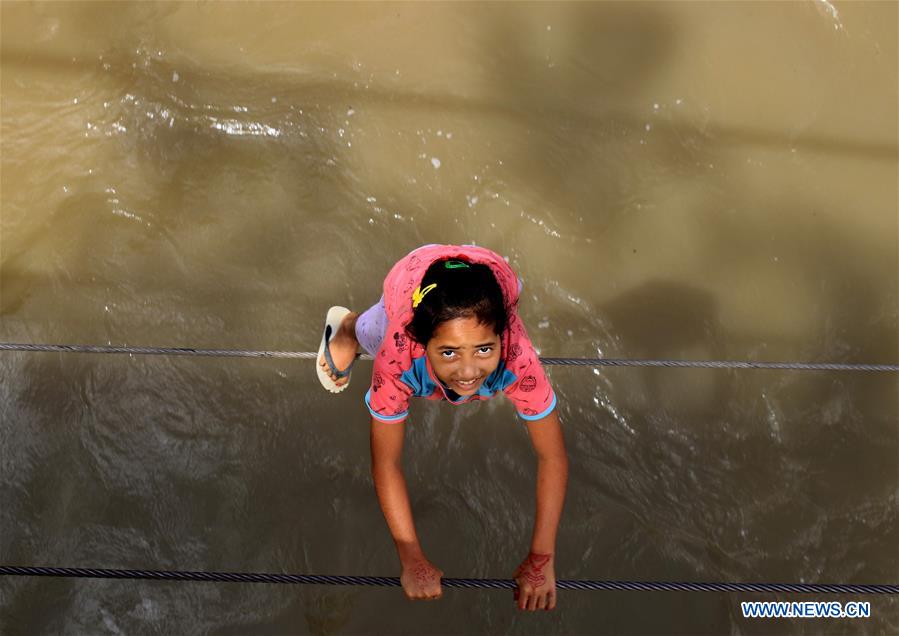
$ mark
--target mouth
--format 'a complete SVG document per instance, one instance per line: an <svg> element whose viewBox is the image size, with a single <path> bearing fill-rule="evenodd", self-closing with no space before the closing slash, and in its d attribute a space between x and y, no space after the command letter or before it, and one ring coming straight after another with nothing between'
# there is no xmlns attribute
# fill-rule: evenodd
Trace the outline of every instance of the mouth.
<svg viewBox="0 0 899 636"><path fill-rule="evenodd" d="M477 378L466 382L458 380L453 381L453 384L464 389L470 389L476 386L480 379L481 378Z"/></svg>

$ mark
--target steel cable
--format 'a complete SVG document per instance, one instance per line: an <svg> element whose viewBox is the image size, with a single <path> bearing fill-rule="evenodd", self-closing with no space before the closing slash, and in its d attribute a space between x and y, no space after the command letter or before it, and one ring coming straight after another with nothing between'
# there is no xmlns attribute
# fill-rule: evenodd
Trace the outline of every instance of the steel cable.
<svg viewBox="0 0 899 636"><path fill-rule="evenodd" d="M540 362L547 365L586 366L694 368L770 369L789 370L893 372L899 371L899 364L862 364L734 361L668 360L540 357ZM0 343L0 351L115 354L226 357L280 358L295 359L315 359L318 354L314 352L183 348L159 347L109 346L65 344L38 344ZM363 354L358 357L364 360L372 360L369 354Z"/></svg>
<svg viewBox="0 0 899 636"><path fill-rule="evenodd" d="M153 580L334 585L379 586L400 587L399 577L306 575L290 574L181 571L15 566L0 566L0 575L23 576L125 579L146 579ZM574 580L558 580L557 589L582 590L748 592L827 594L899 594L899 584L831 584L809 583L743 583ZM440 585L449 588L477 588L516 589L517 583L511 579L443 578Z"/></svg>

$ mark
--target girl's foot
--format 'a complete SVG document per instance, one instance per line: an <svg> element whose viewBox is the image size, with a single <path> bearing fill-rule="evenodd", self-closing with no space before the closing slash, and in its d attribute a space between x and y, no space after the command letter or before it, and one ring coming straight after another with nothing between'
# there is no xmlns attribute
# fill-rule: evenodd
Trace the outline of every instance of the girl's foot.
<svg viewBox="0 0 899 636"><path fill-rule="evenodd" d="M359 344L355 335L355 325L359 314L355 312L350 312L342 319L339 329L331 337L327 345L336 368L341 371L346 369L355 359ZM342 386L349 381L349 376L338 378L330 369L324 357L319 357L319 364L327 375L334 381L337 386Z"/></svg>

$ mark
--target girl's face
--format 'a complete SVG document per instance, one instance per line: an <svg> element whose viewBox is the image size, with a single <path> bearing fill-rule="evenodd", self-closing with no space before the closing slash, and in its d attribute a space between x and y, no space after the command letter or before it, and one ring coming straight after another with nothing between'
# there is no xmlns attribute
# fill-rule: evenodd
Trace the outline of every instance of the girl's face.
<svg viewBox="0 0 899 636"><path fill-rule="evenodd" d="M426 355L437 377L459 395L474 395L483 382L499 365L501 353L501 342L499 337L490 326L479 323L476 318L458 318L441 323L435 330L431 339L426 346Z"/></svg>

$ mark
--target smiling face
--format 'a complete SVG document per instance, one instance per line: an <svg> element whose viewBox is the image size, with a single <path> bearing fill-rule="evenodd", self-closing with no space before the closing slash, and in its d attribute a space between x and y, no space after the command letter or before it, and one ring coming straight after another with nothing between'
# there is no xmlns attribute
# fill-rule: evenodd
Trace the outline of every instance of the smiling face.
<svg viewBox="0 0 899 636"><path fill-rule="evenodd" d="M475 394L483 382L499 365L501 352L500 337L493 331L492 326L479 323L475 317L450 319L438 325L426 347L426 354L431 366L438 378L458 394L463 396Z"/></svg>

